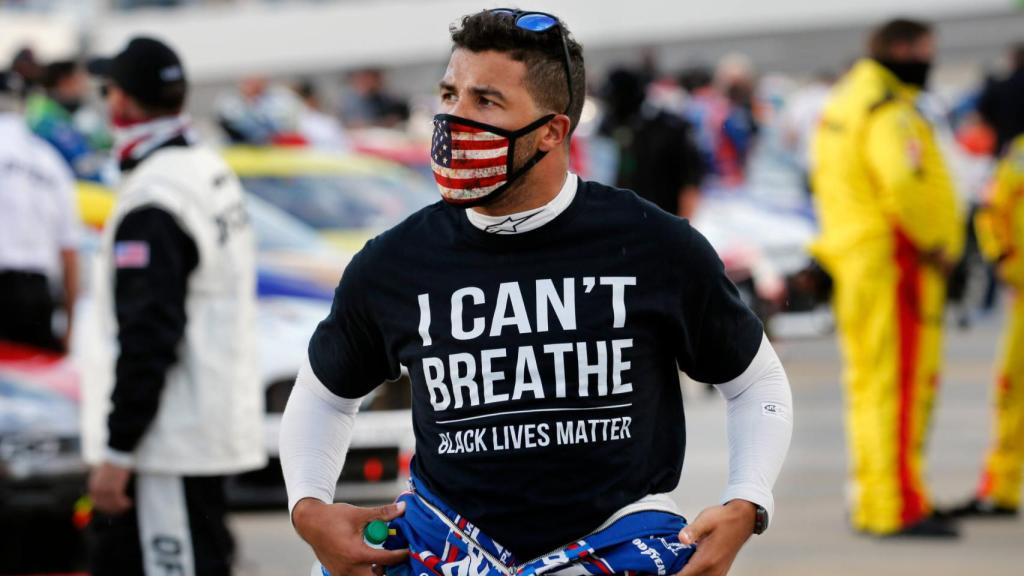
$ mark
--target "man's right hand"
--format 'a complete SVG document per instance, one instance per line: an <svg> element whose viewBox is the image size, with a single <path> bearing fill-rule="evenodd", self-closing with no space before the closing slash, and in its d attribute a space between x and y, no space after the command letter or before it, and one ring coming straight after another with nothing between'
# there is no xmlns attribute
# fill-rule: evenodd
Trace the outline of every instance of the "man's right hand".
<svg viewBox="0 0 1024 576"><path fill-rule="evenodd" d="M932 267L945 278L949 278L954 271L958 263L949 259L945 252L940 248L937 248L921 253L921 260L927 265Z"/></svg>
<svg viewBox="0 0 1024 576"><path fill-rule="evenodd" d="M315 555L332 576L374 576L373 567L392 565L405 561L409 550L382 550L369 547L364 541L363 532L366 525L374 520L389 521L402 515L405 509L405 502L400 502L374 508L363 508L341 503L337 504L328 504L312 498L306 498L299 501L293 509L292 520L298 534L313 548Z"/></svg>

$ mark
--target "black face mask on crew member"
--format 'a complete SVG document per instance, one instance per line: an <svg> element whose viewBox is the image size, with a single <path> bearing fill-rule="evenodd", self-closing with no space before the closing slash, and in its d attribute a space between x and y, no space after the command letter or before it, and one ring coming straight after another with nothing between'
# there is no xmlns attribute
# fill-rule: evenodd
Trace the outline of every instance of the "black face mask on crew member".
<svg viewBox="0 0 1024 576"><path fill-rule="evenodd" d="M53 99L69 114L73 115L83 106L83 99L78 97L70 98L58 98Z"/></svg>
<svg viewBox="0 0 1024 576"><path fill-rule="evenodd" d="M903 83L923 89L926 87L933 62L926 60L897 61L889 59L879 59L878 62L890 71Z"/></svg>

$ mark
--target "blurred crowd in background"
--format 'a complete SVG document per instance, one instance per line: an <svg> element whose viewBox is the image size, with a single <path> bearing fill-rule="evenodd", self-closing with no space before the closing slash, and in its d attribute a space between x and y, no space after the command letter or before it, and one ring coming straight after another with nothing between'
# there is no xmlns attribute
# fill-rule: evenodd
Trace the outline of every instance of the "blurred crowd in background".
<svg viewBox="0 0 1024 576"><path fill-rule="evenodd" d="M661 68L652 53L644 53L642 66L615 66L602 78L591 78L584 117L573 144L575 169L585 177L634 189L670 212L692 217L701 190L710 191L742 187L759 167L794 174L807 190L808 144L833 83L846 71L841 69L812 70L801 79L758 71L744 54L731 54L715 62L699 63L675 70ZM224 91L213 101L211 113L195 119L208 135L224 143L257 146L304 146L333 151L379 151L426 173L432 88L411 96L388 90L388 71L370 66L333 76L284 78L250 75L239 80L234 90ZM12 79L16 78L28 126L60 152L79 179L110 183L108 154L112 141L97 92L98 86L88 75L85 56L46 61L36 57L31 46L24 46L10 64ZM977 201L984 179L971 162L996 156L1019 121L1018 113L1002 93L1015 90L1020 81L992 75L938 96L925 95L921 103L945 137L962 180L961 192L968 201ZM1024 46L1008 46L1005 77L1020 78ZM323 86L334 81L342 86L325 97ZM770 166L762 166L757 159L770 159ZM666 167L665 158L680 158ZM687 193L677 197L674 192L682 187Z"/></svg>
<svg viewBox="0 0 1024 576"><path fill-rule="evenodd" d="M631 64L610 66L599 76L590 76L583 117L572 141L573 170L585 178L632 189L671 213L695 219L701 198L734 191L811 215L810 142L834 83L847 71L840 68L813 69L798 77L757 69L746 54L730 53L716 61L696 62L672 68L661 65L654 50L640 49ZM206 139L226 146L281 147L322 150L333 153L377 156L404 165L429 179L430 120L436 105L432 86L421 86L417 92L399 92L389 87L392 72L380 67L368 66L331 74L289 76L249 74L206 98L189 100L194 123ZM119 175L110 154L113 141L99 92L100 84L89 76L85 53L48 60L37 56L32 45L24 45L10 63L9 81L18 95L28 127L60 153L79 180L113 186ZM954 175L957 191L968 208L981 204L999 152L1020 128L1020 85L1024 67L1024 45L1006 46L1003 68L968 82L923 93L918 104L933 122ZM783 307L780 274L766 273L755 282L758 299L772 308ZM976 250L969 249L950 290L955 302L967 290L970 259L981 262ZM983 311L993 309L997 284L990 270L980 288ZM961 322L967 324L975 310L960 307ZM732 256L719 248L728 265Z"/></svg>

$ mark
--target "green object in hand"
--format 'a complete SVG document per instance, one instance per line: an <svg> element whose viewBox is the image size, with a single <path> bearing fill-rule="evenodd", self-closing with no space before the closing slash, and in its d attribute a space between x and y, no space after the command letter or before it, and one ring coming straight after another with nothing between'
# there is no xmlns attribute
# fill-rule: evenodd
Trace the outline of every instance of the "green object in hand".
<svg viewBox="0 0 1024 576"><path fill-rule="evenodd" d="M364 530L364 537L367 542L372 545L378 546L384 543L389 534L389 529L386 522L379 520L374 520L367 524Z"/></svg>

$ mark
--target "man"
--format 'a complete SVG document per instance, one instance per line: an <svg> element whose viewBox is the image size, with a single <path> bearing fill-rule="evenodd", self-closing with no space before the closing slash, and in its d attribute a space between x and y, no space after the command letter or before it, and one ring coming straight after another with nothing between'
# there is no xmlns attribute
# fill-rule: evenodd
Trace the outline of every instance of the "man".
<svg viewBox="0 0 1024 576"><path fill-rule="evenodd" d="M218 124L231 142L255 146L269 146L280 142L284 139L292 139L296 136L302 112L303 105L294 92L283 86L273 84L265 77L257 75L244 78L240 81L236 92L223 95L216 102Z"/></svg>
<svg viewBox="0 0 1024 576"><path fill-rule="evenodd" d="M91 131L84 130L78 123L89 86L86 71L78 62L71 60L55 61L44 67L42 82L45 93L34 94L29 97L26 104L26 116L31 130L52 145L62 156L77 178L89 180L100 181L103 164L106 158L105 150L109 148L109 138L106 132L98 129Z"/></svg>
<svg viewBox="0 0 1024 576"><path fill-rule="evenodd" d="M293 523L332 575L369 574L372 565L404 563L406 569L459 574L538 570L578 574L604 570L675 573L688 561L682 574L724 574L749 535L763 530L773 512L772 487L788 447L792 426L788 380L756 317L742 304L709 243L686 222L625 191L581 181L568 170L569 138L579 120L585 83L582 49L553 15L494 9L466 16L452 34L454 48L440 87L442 111L434 123L433 170L444 201L426 208L369 243L346 268L330 314L316 330L282 421L281 452ZM400 504L369 510L332 502L360 398L384 380L398 377L404 364L411 378L417 448L412 470L414 491L402 496ZM731 474L721 505L708 508L688 527L668 494L678 484L686 439L678 368L696 379L717 384L728 400ZM372 519L390 520L397 534L384 551L367 548L360 533ZM627 530L636 518L651 520L647 529Z"/></svg>
<svg viewBox="0 0 1024 576"><path fill-rule="evenodd" d="M755 79L749 62L744 56L730 55L723 59L714 71L704 66L694 66L681 74L680 83L690 96L683 109L684 116L696 130L696 141L708 178L709 186L731 188L743 183L745 176L747 157L754 143L758 129L752 106Z"/></svg>
<svg viewBox="0 0 1024 576"><path fill-rule="evenodd" d="M408 120L410 113L409 105L397 97L389 93L385 84L385 79L382 71L375 68L364 68L350 73L347 78L348 89L343 95L339 111L342 122L350 129L377 127L394 127Z"/></svg>
<svg viewBox="0 0 1024 576"><path fill-rule="evenodd" d="M683 108L685 118L695 130L697 148L700 152L705 173L716 182L727 171L721 164L720 151L728 147L723 127L730 113L730 104L727 98L716 88L714 75L711 69L705 66L695 66L683 72L680 78L680 83L690 96Z"/></svg>
<svg viewBox="0 0 1024 576"><path fill-rule="evenodd" d="M351 149L351 143L338 118L327 113L320 93L314 82L310 79L302 79L291 87L302 103L302 109L298 116L297 123L297 132L311 147L324 150L339 151L346 151Z"/></svg>
<svg viewBox="0 0 1024 576"><path fill-rule="evenodd" d="M985 88L978 101L978 111L985 122L994 129L996 136L996 154L1001 155L1006 152L1010 143L1016 135L1024 132L1024 60L1024 42L1020 42L1009 50L1010 72L1006 78L992 83Z"/></svg>
<svg viewBox="0 0 1024 576"><path fill-rule="evenodd" d="M23 46L16 53L11 63L8 78L8 82L11 92L23 99L30 95L41 82L45 73L44 67L39 64L31 47Z"/></svg>
<svg viewBox="0 0 1024 576"><path fill-rule="evenodd" d="M685 120L670 113L646 104L646 87L640 75L624 69L616 69L610 74L605 88L609 110L600 130L615 140L619 149L617 186L629 189L671 214L688 218L693 216L698 203L703 169L701 156L692 140L689 127Z"/></svg>
<svg viewBox="0 0 1024 576"><path fill-rule="evenodd" d="M95 308L87 326L89 348L83 352L83 436L85 456L92 466L88 488L98 513L93 522L92 575L143 574L223 575L231 573L232 540L225 522L224 476L261 467L265 462L261 436L262 393L256 368L254 242L239 183L214 150L196 144L183 109L188 85L179 57L165 44L150 38L134 38L114 59L95 62L93 70L105 76L106 101L116 130L117 154L124 177L114 210L105 228L93 277Z"/></svg>
<svg viewBox="0 0 1024 576"><path fill-rule="evenodd" d="M1024 299L1020 298L1024 285L1024 125L1020 133L1011 141L997 170L989 201L976 218L980 246L987 257L996 262L998 276L1014 290L1010 316L1005 330L995 386L995 421L993 439L975 496L950 512L956 517L1013 517L1019 514L1022 473L1024 469Z"/></svg>
<svg viewBox="0 0 1024 576"><path fill-rule="evenodd" d="M742 54L725 55L716 67L714 82L719 93L725 96L728 102L728 112L721 126L722 138L717 153L721 184L727 187L742 185L746 180L747 164L757 139L760 128L754 109L754 102L757 80L750 59Z"/></svg>
<svg viewBox="0 0 1024 576"><path fill-rule="evenodd" d="M69 171L52 148L28 130L23 117L18 111L18 87L9 74L0 73L0 339L57 352L66 351L77 292L77 235L79 223L74 181ZM63 303L67 320L67 329L60 335L54 333L53 318L56 307L48 278L59 275L63 281Z"/></svg>
<svg viewBox="0 0 1024 576"><path fill-rule="evenodd" d="M896 19L873 32L868 57L858 62L842 80L825 108L813 147L813 188L822 231L812 250L835 281L834 304L844 361L844 379L849 410L847 421L852 487L851 521L856 531L881 536L956 536L955 526L933 517L925 482L924 448L939 370L946 276L963 249L962 218L948 171L931 126L915 108L915 99L925 85L934 55L934 37L928 24Z"/></svg>

